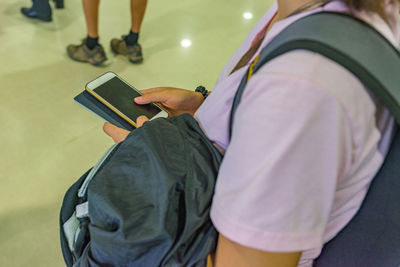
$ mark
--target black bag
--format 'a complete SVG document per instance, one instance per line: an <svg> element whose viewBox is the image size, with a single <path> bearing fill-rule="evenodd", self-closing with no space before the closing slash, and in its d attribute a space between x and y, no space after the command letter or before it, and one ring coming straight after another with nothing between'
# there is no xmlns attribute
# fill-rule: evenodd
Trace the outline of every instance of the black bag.
<svg viewBox="0 0 400 267"><path fill-rule="evenodd" d="M125 141L112 147L92 170L79 179L69 190L65 196L60 218L61 230L61 242L64 258L68 266L205 266L207 255L215 249L217 234L209 218L209 212L216 178L221 160L221 155L204 135L197 123L191 115L186 114L168 119L159 119L145 123L143 127L132 131Z"/></svg>

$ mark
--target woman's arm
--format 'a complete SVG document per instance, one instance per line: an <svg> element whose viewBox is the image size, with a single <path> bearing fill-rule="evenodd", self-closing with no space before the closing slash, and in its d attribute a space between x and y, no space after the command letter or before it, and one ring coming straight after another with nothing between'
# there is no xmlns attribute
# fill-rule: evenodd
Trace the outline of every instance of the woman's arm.
<svg viewBox="0 0 400 267"><path fill-rule="evenodd" d="M276 253L263 251L243 246L228 239L220 233L218 241L216 256L213 266L218 267L223 267L227 266L234 267L242 267L246 266L257 267L273 267L277 266L282 267L296 267L302 252L282 253Z"/></svg>

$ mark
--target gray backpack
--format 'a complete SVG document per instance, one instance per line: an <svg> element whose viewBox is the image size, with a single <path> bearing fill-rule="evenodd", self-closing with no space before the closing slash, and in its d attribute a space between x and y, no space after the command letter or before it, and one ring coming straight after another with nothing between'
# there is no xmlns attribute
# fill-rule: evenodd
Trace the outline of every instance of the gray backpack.
<svg viewBox="0 0 400 267"><path fill-rule="evenodd" d="M60 216L61 244L65 261L70 266L205 266L207 254L215 249L217 234L210 221L209 210L221 157L190 115L185 114L168 119L159 119L146 123L144 127L134 130L124 143L115 145L92 170L87 173L71 187L65 196ZM389 109L400 123L400 79L398 73L400 69L400 54L386 39L365 23L343 14L324 12L303 18L288 27L264 48L257 63L251 71L255 72L266 62L289 51L300 49L314 51L339 63L359 78ZM393 144L381 170L373 182L360 210L352 221L332 240L325 246L321 255L315 262L315 266L399 266L400 262L400 165L400 136L397 131ZM234 114L247 83L246 74L237 91L231 113L230 131L234 122Z"/></svg>
<svg viewBox="0 0 400 267"><path fill-rule="evenodd" d="M216 179L222 157L213 145L206 137L192 116L187 114L168 119L162 118L147 122L140 128L133 130L124 142L115 144L92 169L85 174L69 189L64 198L60 216L61 244L64 258L68 266L205 266L208 254L215 250L217 234L209 218L209 212Z"/></svg>

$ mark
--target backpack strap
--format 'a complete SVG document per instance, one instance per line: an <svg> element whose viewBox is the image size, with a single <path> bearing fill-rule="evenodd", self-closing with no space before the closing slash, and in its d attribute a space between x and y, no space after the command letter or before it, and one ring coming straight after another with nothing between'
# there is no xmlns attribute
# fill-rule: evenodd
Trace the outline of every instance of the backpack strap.
<svg viewBox="0 0 400 267"><path fill-rule="evenodd" d="M389 110L400 124L400 53L385 37L368 24L363 21L346 14L334 12L320 12L300 19L286 28L265 47L263 48L255 65L251 67L241 81L233 102L230 118L230 136L232 136L232 130L235 112L239 104L247 83L248 76L256 72L267 62L281 55L293 50L309 50L320 54L338 63L355 75Z"/></svg>

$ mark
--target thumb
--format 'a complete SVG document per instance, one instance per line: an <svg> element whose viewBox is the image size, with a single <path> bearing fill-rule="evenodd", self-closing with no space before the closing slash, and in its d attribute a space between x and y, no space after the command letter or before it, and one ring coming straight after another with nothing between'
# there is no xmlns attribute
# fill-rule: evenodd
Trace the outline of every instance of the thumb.
<svg viewBox="0 0 400 267"><path fill-rule="evenodd" d="M152 93L148 93L138 97L134 98L134 102L138 104L148 104L154 102L159 102L161 103L165 101L165 94L161 92L154 92Z"/></svg>
<svg viewBox="0 0 400 267"><path fill-rule="evenodd" d="M136 125L137 123L137 128L142 127L142 125L146 122L150 120L145 116L140 116L137 118Z"/></svg>
<svg viewBox="0 0 400 267"><path fill-rule="evenodd" d="M109 123L105 123L103 126L103 131L114 140L115 143L119 142L124 141L129 134L130 132L124 129L118 127L114 125Z"/></svg>

